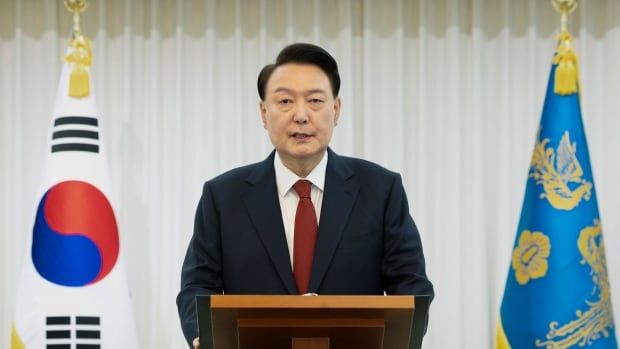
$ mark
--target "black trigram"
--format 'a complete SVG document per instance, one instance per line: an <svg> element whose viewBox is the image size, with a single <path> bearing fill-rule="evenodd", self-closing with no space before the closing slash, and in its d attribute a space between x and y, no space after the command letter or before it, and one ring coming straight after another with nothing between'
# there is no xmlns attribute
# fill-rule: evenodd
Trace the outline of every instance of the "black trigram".
<svg viewBox="0 0 620 349"><path fill-rule="evenodd" d="M52 145L51 149L52 153L66 151L81 151L99 153L99 143L98 122L97 118L80 116L64 116L55 119L52 136Z"/></svg>
<svg viewBox="0 0 620 349"><path fill-rule="evenodd" d="M46 318L46 349L101 349L101 340L100 317L84 316L51 316Z"/></svg>

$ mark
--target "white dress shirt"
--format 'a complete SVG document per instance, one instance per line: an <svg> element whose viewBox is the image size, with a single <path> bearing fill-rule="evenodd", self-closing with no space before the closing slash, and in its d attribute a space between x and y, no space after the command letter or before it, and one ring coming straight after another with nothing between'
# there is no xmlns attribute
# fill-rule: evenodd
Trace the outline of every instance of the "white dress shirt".
<svg viewBox="0 0 620 349"><path fill-rule="evenodd" d="M294 232L295 218L299 197L292 187L298 180L303 179L310 181L312 183L311 192L311 200L314 206L317 217L317 223L318 225L321 211L325 179L327 160L327 153L326 151L318 165L310 172L306 178L300 178L283 164L278 153L274 158L274 165L276 182L279 200L291 264L293 266Z"/></svg>

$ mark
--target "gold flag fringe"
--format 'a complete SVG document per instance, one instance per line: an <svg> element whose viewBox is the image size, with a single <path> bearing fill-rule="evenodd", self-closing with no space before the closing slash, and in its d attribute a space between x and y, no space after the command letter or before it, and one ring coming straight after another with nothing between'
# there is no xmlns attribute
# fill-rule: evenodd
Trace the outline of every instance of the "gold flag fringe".
<svg viewBox="0 0 620 349"><path fill-rule="evenodd" d="M500 315L496 329L495 345L495 349L511 349L511 347L503 328L502 320L501 319L501 315Z"/></svg>
<svg viewBox="0 0 620 349"><path fill-rule="evenodd" d="M554 84L554 92L559 95L569 95L577 92L579 83L578 58L573 46L572 36L566 31L562 31L558 37L559 42L556 50L556 54L553 59L553 63L557 65Z"/></svg>
<svg viewBox="0 0 620 349"><path fill-rule="evenodd" d="M14 322L11 327L11 349L26 349L26 348L17 331L15 327L15 326Z"/></svg>
<svg viewBox="0 0 620 349"><path fill-rule="evenodd" d="M73 64L73 68L70 76L69 87L69 96L76 98L87 97L90 93L89 68L92 61L92 52L90 40L81 35L77 35L71 42L71 50L65 57L66 61Z"/></svg>

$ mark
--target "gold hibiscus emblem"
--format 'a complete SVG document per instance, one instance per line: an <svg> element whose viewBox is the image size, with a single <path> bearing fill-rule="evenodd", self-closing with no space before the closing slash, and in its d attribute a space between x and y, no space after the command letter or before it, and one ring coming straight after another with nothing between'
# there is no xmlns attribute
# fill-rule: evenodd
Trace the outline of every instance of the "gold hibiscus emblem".
<svg viewBox="0 0 620 349"><path fill-rule="evenodd" d="M521 285L527 284L530 279L540 278L546 275L548 268L548 264L547 260L550 255L551 244L548 237L541 232L531 232L525 229L520 236L518 245L513 252L512 261L512 267L515 271L516 280Z"/></svg>

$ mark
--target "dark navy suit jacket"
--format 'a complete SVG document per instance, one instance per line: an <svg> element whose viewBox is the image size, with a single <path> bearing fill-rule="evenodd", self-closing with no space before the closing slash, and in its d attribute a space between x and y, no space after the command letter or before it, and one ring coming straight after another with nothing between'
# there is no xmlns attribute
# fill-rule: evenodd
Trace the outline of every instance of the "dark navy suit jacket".
<svg viewBox="0 0 620 349"><path fill-rule="evenodd" d="M308 292L323 294L392 294L433 295L433 287L426 275L424 258L419 233L410 215L408 204L400 176L368 161L340 156L328 149L328 160L317 242ZM298 294L290 261L276 185L274 165L275 151L264 161L229 171L205 183L195 218L195 226L182 269L181 290L177 298L177 304L184 334L189 344L198 335L194 296L204 294Z"/></svg>

